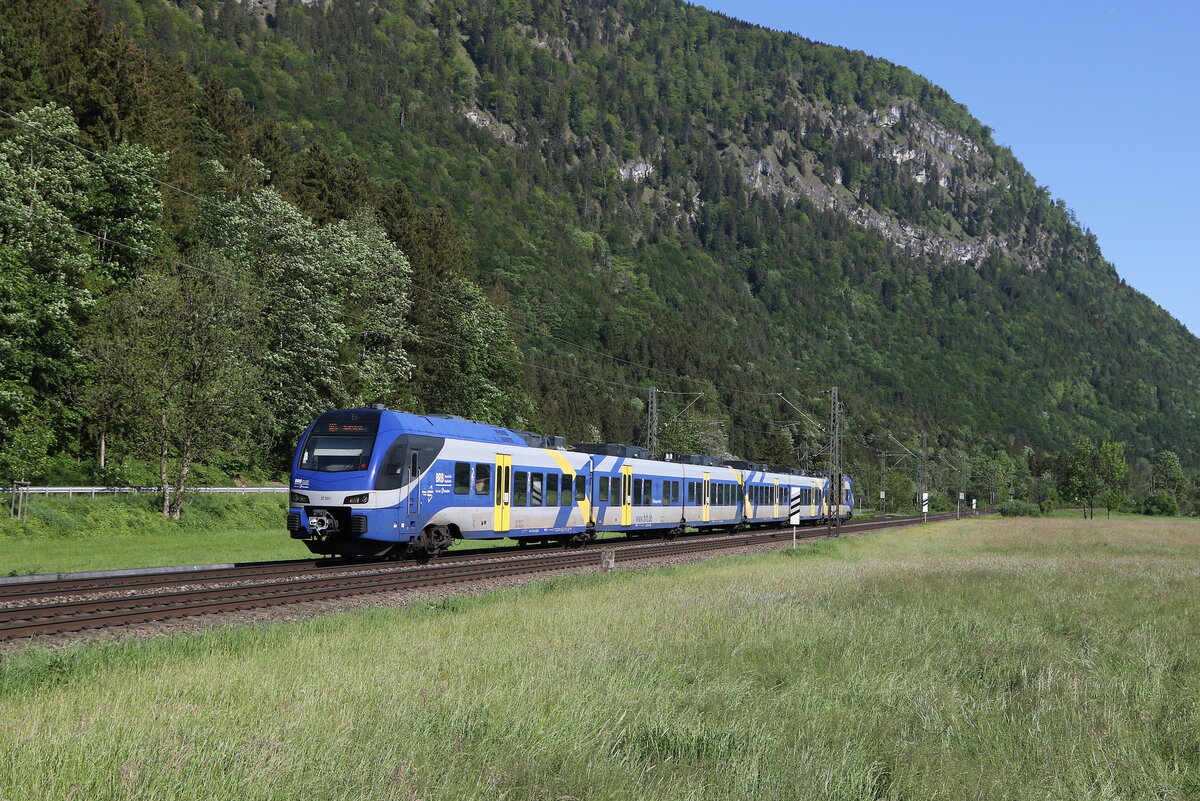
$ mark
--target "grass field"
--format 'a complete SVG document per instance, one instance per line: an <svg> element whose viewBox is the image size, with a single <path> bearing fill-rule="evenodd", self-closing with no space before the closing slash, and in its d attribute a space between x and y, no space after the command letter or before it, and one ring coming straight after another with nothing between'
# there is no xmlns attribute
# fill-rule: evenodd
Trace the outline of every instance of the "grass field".
<svg viewBox="0 0 1200 801"><path fill-rule="evenodd" d="M309 555L303 544L288 537L284 524L286 500L282 495L228 495L197 495L187 502L181 521L167 521L155 507L155 499L147 495L92 498L34 497L30 499L30 517L26 525L0 514L0 576L161 566L303 558Z"/></svg>
<svg viewBox="0 0 1200 801"><path fill-rule="evenodd" d="M1200 789L1200 522L1175 520L992 519L937 524L662 571L565 578L474 597L328 616L303 624L244 627L148 641L19 652L0 661L0 799L875 799L1196 799Z"/></svg>

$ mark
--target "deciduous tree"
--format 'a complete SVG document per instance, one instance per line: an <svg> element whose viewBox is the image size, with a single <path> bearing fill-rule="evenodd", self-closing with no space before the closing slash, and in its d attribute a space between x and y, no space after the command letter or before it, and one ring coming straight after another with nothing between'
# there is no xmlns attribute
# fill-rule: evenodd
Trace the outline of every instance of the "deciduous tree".
<svg viewBox="0 0 1200 801"><path fill-rule="evenodd" d="M1097 457L1097 466L1098 478L1102 488L1102 498L1110 518L1112 510L1121 507L1128 498L1128 484L1129 466L1126 460L1123 443L1107 442L1101 444Z"/></svg>

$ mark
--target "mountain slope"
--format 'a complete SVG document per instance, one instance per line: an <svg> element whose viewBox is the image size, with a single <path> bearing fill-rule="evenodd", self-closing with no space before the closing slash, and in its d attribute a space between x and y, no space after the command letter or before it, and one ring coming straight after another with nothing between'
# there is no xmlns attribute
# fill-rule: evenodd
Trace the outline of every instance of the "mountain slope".
<svg viewBox="0 0 1200 801"><path fill-rule="evenodd" d="M1076 432L1125 440L1136 455L1171 446L1193 464L1200 458L1200 342L1148 299L1123 284L1092 238L960 104L902 66L741 23L679 2L342 1L329 3L124 0L105 4L133 38L180 60L201 80L219 79L239 89L251 107L285 120L294 148L318 138L343 156L356 156L377 178L401 177L423 203L441 202L473 234L481 282L514 309L526 360L545 369L528 371L539 426L581 438L593 430L617 440L641 436L642 406L609 381L707 393L693 411L733 420L731 449L751 457L776 449L780 433L768 421L795 418L770 392L807 400L835 382L849 401L858 448L884 430L931 430L945 444L967 448L981 436L1059 450Z"/></svg>

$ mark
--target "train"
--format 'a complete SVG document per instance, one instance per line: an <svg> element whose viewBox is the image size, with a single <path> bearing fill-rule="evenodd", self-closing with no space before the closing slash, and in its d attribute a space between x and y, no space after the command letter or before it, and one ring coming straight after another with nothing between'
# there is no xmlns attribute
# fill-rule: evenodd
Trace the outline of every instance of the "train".
<svg viewBox="0 0 1200 801"><path fill-rule="evenodd" d="M299 440L291 467L287 529L316 555L346 557L426 558L438 555L458 540L512 539L523 544L553 541L583 545L608 532L672 538L686 531L738 531L759 527L818 524L836 517L847 521L854 512L853 481L844 475L839 499L828 476L740 461L718 461L710 457L668 452L657 458L638 446L602 443L566 444L562 438L504 428L455 416L415 414L377 406L324 412L309 425Z"/></svg>

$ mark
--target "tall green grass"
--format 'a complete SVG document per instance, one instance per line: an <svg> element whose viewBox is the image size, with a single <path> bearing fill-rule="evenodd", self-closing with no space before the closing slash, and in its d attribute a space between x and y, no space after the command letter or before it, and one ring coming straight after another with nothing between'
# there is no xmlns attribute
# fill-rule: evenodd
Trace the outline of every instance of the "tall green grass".
<svg viewBox="0 0 1200 801"><path fill-rule="evenodd" d="M0 662L0 798L183 799L1186 799L1200 797L1200 525L1185 521L1017 520L948 523L669 570L558 579L480 596L323 617L303 624L244 627L155 640L23 652Z"/></svg>

